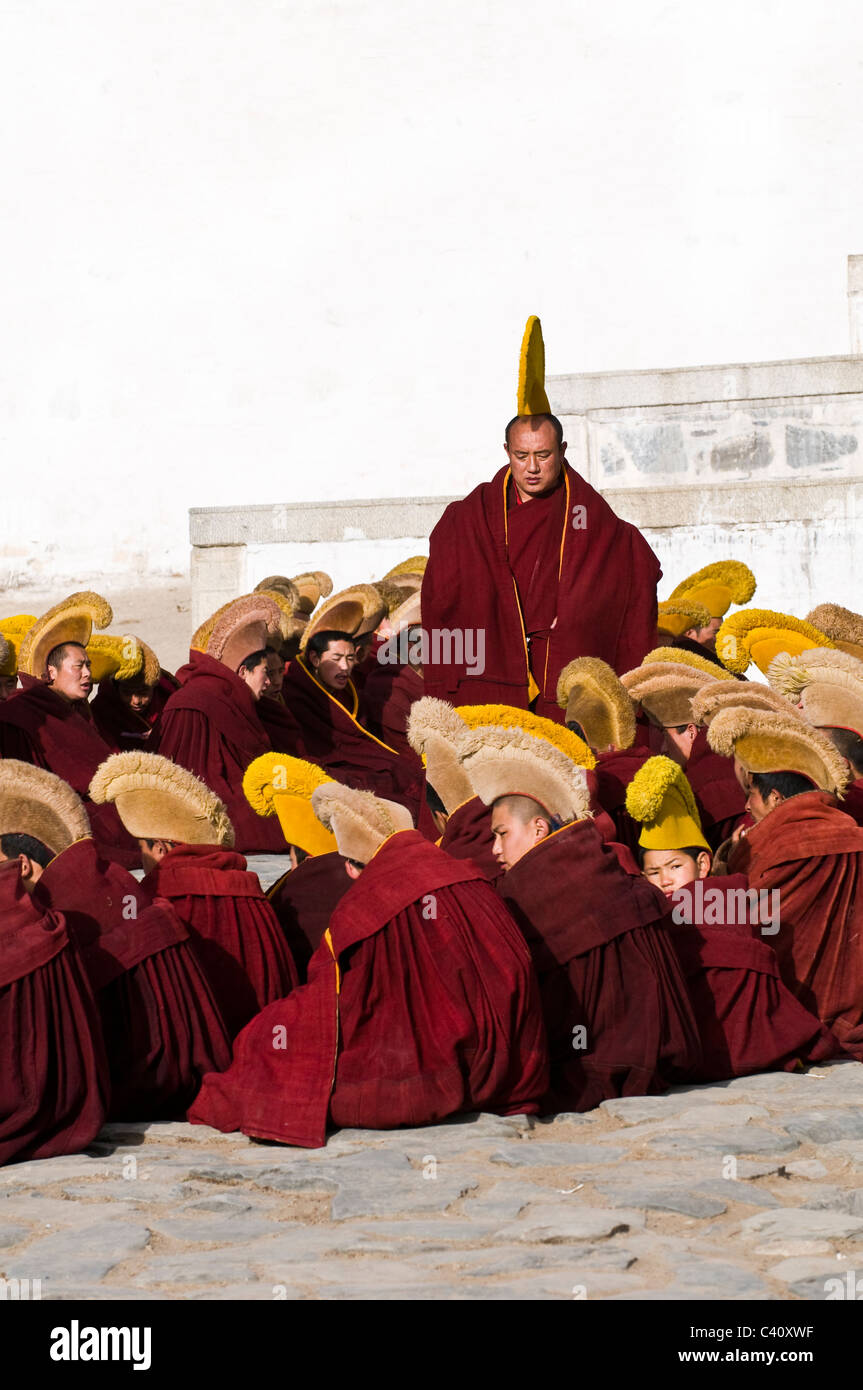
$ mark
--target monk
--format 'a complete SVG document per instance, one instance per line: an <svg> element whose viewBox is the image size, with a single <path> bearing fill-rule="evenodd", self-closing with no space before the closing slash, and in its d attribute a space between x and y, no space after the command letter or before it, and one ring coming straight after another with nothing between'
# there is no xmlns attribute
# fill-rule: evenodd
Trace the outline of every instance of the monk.
<svg viewBox="0 0 863 1390"><path fill-rule="evenodd" d="M153 898L169 902L187 929L232 1039L258 1010L288 994L298 981L296 968L275 916L256 875L247 871L246 860L232 850L234 834L224 806L202 782L157 754L129 753L113 755L97 772L90 792L95 800L115 803L124 825L139 844L145 875L140 888Z"/></svg>
<svg viewBox="0 0 863 1390"><path fill-rule="evenodd" d="M193 1122L305 1147L322 1147L328 1125L378 1129L429 1124L461 1112L534 1113L547 1083L547 1056L537 995L528 952L508 915L473 865L455 862L413 829L405 807L330 783L315 790L312 803L326 827L333 829L351 882L310 965L308 983L252 1020L236 1042L234 1063L225 1075L208 1077L188 1116Z"/></svg>
<svg viewBox="0 0 863 1390"><path fill-rule="evenodd" d="M586 773L552 745L513 729L478 729L462 751L463 764L479 797L491 807L495 855L504 872L497 889L525 935L538 975L550 1047L551 1083L542 1110L584 1111L616 1096L658 1093L691 1075L701 1061L698 1030L671 937L668 910L651 885L623 868L613 847L605 844L590 818Z"/></svg>
<svg viewBox="0 0 863 1390"><path fill-rule="evenodd" d="M489 809L475 793L460 758L461 745L469 731L464 719L446 702L425 696L412 707L408 721L407 735L415 755L425 759L427 775L426 797L440 835L439 846L453 858L472 861L489 881L496 879L501 871L492 852L491 816Z"/></svg>
<svg viewBox="0 0 863 1390"><path fill-rule="evenodd" d="M153 753L158 749L162 715L168 699L180 687L171 672L163 670L153 650L138 638L119 638L103 634L92 639L87 654L91 657L92 673L98 687L91 704L93 719L103 739L112 752L138 749ZM131 642L137 650L135 659L124 659Z"/></svg>
<svg viewBox="0 0 863 1390"><path fill-rule="evenodd" d="M859 948L863 924L863 831L836 803L848 779L847 767L828 740L818 731L793 718L767 712L728 709L717 714L709 728L710 743L725 756L732 754L748 789L747 806L756 824L741 834L728 859L729 872L745 874L751 889L780 894L781 929L771 938L782 979L800 1002L836 1036L846 1052L863 1060L863 971Z"/></svg>
<svg viewBox="0 0 863 1390"><path fill-rule="evenodd" d="M58 778L11 759L0 764L0 1039L3 1045L3 1064L0 1068L0 1163L79 1152L95 1138L107 1116L108 1069L99 1018L89 982L62 915L45 909L34 896L37 883L66 834L65 814L70 798L84 826L87 818L70 788L61 789L59 799L53 795Z"/></svg>
<svg viewBox="0 0 863 1390"><path fill-rule="evenodd" d="M208 635L206 652L190 649L190 661L176 673L181 687L168 701L163 715L160 754L195 774L226 805L235 835L235 849L244 852L287 853L287 846L276 821L264 821L255 816L242 794L242 775L253 760L273 747L258 713L261 696L268 686L266 639L280 630L281 612L274 600L260 593L239 599L220 614Z"/></svg>
<svg viewBox="0 0 863 1390"><path fill-rule="evenodd" d="M838 1041L782 982L774 949L769 944L781 928L781 904L778 897L749 892L746 878L741 875L712 878L710 849L702 832L692 790L678 765L665 757L651 758L637 773L627 789L627 803L634 818L641 824L639 851L643 874L674 906L672 939L685 974L699 1029L703 1059L691 1078L697 1081L718 1081L768 1070L791 1070L842 1055Z"/></svg>

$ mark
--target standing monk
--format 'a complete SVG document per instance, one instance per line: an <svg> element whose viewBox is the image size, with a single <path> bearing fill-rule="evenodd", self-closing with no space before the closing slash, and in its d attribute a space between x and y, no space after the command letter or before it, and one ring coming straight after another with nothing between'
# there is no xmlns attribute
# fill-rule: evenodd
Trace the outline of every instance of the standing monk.
<svg viewBox="0 0 863 1390"><path fill-rule="evenodd" d="M654 642L657 612L656 587L661 574L658 560L636 528L618 518L604 500L566 461L562 426L550 409L544 386L544 352L539 320L530 318L522 347L517 416L506 426L506 464L492 479L447 508L430 537L430 556L422 587L422 615L426 637L423 667L426 693L454 703L501 703L526 708L563 723L556 697L558 676L567 662L580 655L598 656L620 673L638 664Z"/></svg>

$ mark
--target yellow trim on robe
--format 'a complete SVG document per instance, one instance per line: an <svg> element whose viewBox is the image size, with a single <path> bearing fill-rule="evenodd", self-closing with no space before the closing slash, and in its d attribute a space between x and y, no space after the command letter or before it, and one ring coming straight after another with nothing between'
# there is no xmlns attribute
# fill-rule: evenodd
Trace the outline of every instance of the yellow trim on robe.
<svg viewBox="0 0 863 1390"><path fill-rule="evenodd" d="M344 705L317 679L302 658L299 656L295 658L307 674L323 693L336 704L355 724L358 729L367 737L397 756L401 756L397 751L378 738L360 724L355 715L358 705L358 695L352 681L349 680L354 701L354 712L348 711Z"/></svg>

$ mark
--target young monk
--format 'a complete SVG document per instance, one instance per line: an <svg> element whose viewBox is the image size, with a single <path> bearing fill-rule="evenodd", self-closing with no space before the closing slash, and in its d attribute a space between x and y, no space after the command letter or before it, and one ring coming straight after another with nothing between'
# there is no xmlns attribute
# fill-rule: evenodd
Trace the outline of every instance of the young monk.
<svg viewBox="0 0 863 1390"><path fill-rule="evenodd" d="M236 1040L234 1063L225 1075L207 1077L189 1116L193 1122L305 1147L322 1147L328 1125L377 1129L432 1123L464 1111L535 1112L547 1084L547 1051L531 959L516 927L474 865L453 860L415 831L404 807L334 783L320 786L311 797L317 816L335 835L351 886L335 910L323 942L311 960L307 984L257 1016Z"/></svg>
<svg viewBox="0 0 863 1390"><path fill-rule="evenodd" d="M635 775L627 791L627 805L633 818L641 823L640 850L643 875L673 904L674 944L687 979L701 1038L702 1060L692 1079L711 1082L773 1069L791 1070L838 1055L842 1050L833 1035L799 1002L782 981L775 952L769 944L781 929L781 905L777 897L748 891L747 880L741 875L710 878L711 854L700 824L692 790L678 765L663 756L651 758Z"/></svg>
<svg viewBox="0 0 863 1390"><path fill-rule="evenodd" d="M771 939L783 979L798 999L830 1029L850 1055L863 1059L863 960L859 948L863 927L863 831L836 803L848 780L847 766L823 734L792 717L764 711L725 709L715 716L708 731L711 745L724 756L732 756L749 789L747 806L756 824L743 833L728 858L729 872L746 874L751 888L780 893L782 926Z"/></svg>
<svg viewBox="0 0 863 1390"><path fill-rule="evenodd" d="M142 865L146 871L141 888L155 899L168 900L187 928L232 1038L252 1016L268 1004L287 995L299 980L292 956L256 875L247 871L245 858L232 850L234 835L225 807L201 781L157 754L125 753L113 755L98 769L90 789L95 803L115 803L124 826L140 845Z"/></svg>
<svg viewBox="0 0 863 1390"><path fill-rule="evenodd" d="M477 728L463 746L462 761L476 792L491 809L495 856L504 872L496 887L525 935L538 974L551 1055L551 1085L542 1105L545 1111L587 1110L615 1096L657 1093L692 1074L700 1059L698 1033L683 975L671 940L668 909L646 881L623 868L613 848L604 843L591 818L585 770L575 765L561 750L518 729Z"/></svg>
<svg viewBox="0 0 863 1390"><path fill-rule="evenodd" d="M139 639L108 634L99 634L91 637L87 650L91 661L91 673L97 689L90 706L95 724L107 746L113 752L135 749L151 752L158 750L162 714L168 699L179 687L171 672L163 671L155 654L150 647Z"/></svg>
<svg viewBox="0 0 863 1390"><path fill-rule="evenodd" d="M62 915L45 909L33 894L45 866L74 833L90 833L85 811L76 795L51 774L9 758L0 763L0 1039L3 1061L0 1071L0 1163L79 1152L95 1138L107 1114L108 1069L98 1012L81 962Z"/></svg>

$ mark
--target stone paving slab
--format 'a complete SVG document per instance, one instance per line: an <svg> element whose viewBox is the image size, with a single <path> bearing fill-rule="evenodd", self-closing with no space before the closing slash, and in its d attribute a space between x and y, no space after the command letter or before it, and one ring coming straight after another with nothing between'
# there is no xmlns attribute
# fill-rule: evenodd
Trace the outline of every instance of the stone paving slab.
<svg viewBox="0 0 863 1390"><path fill-rule="evenodd" d="M760 1075L653 1096L610 1100L591 1113L550 1117L464 1116L429 1128L387 1132L341 1131L316 1152L287 1148L182 1123L107 1125L88 1153L0 1168L0 1277L41 1279L43 1298L238 1300L525 1300L824 1299L835 1280L863 1271L863 1067L849 1060L798 1073Z"/></svg>

